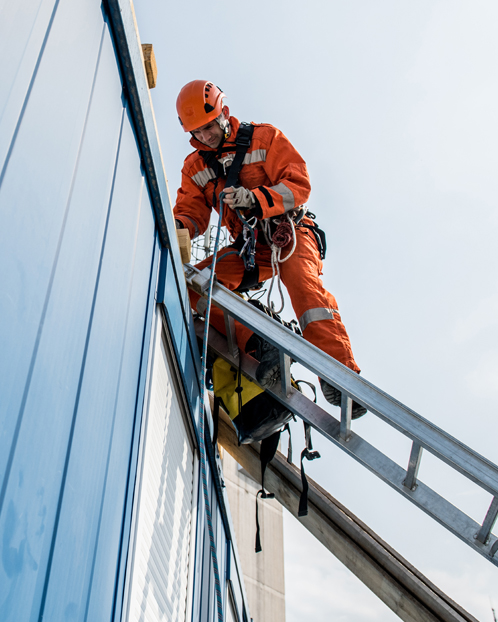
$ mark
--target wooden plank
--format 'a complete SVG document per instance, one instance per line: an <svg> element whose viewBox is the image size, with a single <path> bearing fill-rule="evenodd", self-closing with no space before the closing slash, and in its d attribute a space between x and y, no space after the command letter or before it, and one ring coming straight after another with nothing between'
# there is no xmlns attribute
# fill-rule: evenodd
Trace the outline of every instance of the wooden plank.
<svg viewBox="0 0 498 622"><path fill-rule="evenodd" d="M157 66L154 52L152 44L142 44L142 49L144 60L144 65L147 77L147 81L150 89L155 88L157 81Z"/></svg>
<svg viewBox="0 0 498 622"><path fill-rule="evenodd" d="M183 263L189 263L191 258L191 242L190 235L188 229L177 229L176 231L178 243L179 244L181 259Z"/></svg>
<svg viewBox="0 0 498 622"><path fill-rule="evenodd" d="M308 516L297 519L395 613L406 622L476 622L478 621L450 599L395 551L376 534L317 484L308 478L309 487L308 498ZM266 487L286 509L296 516L301 489L300 471L293 465L288 464L284 456L278 451L276 456L267 468L265 479ZM236 434L227 414L220 411L218 442L244 469L257 480L260 476L259 444L238 446Z"/></svg>

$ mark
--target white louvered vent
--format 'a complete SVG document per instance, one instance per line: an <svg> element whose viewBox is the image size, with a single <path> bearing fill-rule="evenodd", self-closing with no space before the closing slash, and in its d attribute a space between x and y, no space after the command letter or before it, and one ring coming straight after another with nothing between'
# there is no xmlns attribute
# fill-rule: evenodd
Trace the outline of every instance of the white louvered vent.
<svg viewBox="0 0 498 622"><path fill-rule="evenodd" d="M135 523L133 551L129 568L129 596L126 620L132 622L184 621L186 617L187 585L191 526L192 522L193 468L194 459L192 447L185 423L167 355L163 338L159 337L156 346L153 365L148 417L143 433L142 468L139 477L138 499L135 505Z"/></svg>

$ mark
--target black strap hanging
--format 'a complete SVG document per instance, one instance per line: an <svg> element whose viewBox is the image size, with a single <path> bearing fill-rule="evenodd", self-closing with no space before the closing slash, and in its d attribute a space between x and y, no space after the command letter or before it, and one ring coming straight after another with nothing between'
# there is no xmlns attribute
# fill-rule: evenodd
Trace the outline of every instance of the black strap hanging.
<svg viewBox="0 0 498 622"><path fill-rule="evenodd" d="M277 450L280 437L280 431L277 431L272 435L264 439L261 443L260 451L261 471L261 478L262 488L258 492L256 498L256 531L255 552L257 553L262 551L260 536L260 529L258 513L258 496L262 499L272 499L275 497L274 493L269 493L265 491L264 484L264 477L267 466L274 456Z"/></svg>
<svg viewBox="0 0 498 622"><path fill-rule="evenodd" d="M213 411L212 415L213 419L213 445L216 445L218 437L219 423L220 399L215 396L214 398Z"/></svg>
<svg viewBox="0 0 498 622"><path fill-rule="evenodd" d="M301 477L303 489L301 494L298 511L298 516L301 517L308 515L308 491L309 487L304 468L304 458L310 461L321 457L318 451L312 451L311 430L310 424L304 423L305 437L306 446L301 454Z"/></svg>
<svg viewBox="0 0 498 622"><path fill-rule="evenodd" d="M326 236L325 232L314 223L310 225L302 223L296 226L310 229L314 236L317 243L320 256L322 260L325 258L327 249Z"/></svg>
<svg viewBox="0 0 498 622"><path fill-rule="evenodd" d="M284 427L283 431L287 431L289 435L288 449L287 458L287 463L292 464L292 440L290 427L288 422Z"/></svg>

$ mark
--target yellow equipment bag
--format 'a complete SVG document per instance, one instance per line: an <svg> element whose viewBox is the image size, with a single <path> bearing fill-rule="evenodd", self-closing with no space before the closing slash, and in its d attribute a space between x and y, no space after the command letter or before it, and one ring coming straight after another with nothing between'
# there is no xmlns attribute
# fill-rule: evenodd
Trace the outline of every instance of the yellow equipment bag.
<svg viewBox="0 0 498 622"><path fill-rule="evenodd" d="M212 369L212 376L216 407L216 401L227 411L237 432L239 443L243 444L263 440L284 427L286 423L292 419L292 414L287 409L268 394L256 384L242 375L241 371L220 357L215 360Z"/></svg>
<svg viewBox="0 0 498 622"><path fill-rule="evenodd" d="M212 374L215 397L219 398L230 417L233 421L239 414L240 407L239 402L239 394L242 401L242 406L249 401L265 391L241 374L240 379L241 390L237 391L239 384L238 371L226 361L218 356L213 365Z"/></svg>

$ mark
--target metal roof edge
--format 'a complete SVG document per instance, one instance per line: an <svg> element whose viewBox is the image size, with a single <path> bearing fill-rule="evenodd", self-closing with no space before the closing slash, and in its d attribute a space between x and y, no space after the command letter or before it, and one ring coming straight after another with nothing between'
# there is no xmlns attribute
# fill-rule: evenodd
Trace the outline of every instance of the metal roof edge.
<svg viewBox="0 0 498 622"><path fill-rule="evenodd" d="M103 6L108 18L114 41L121 72L130 105L129 109L134 123L138 144L156 218L157 227L161 245L171 253L172 265L187 327L195 367L199 370L199 360L192 315L190 310L188 293L183 273L183 266L178 245L176 241L176 229L154 113L144 65L141 44L132 0L103 0Z"/></svg>

